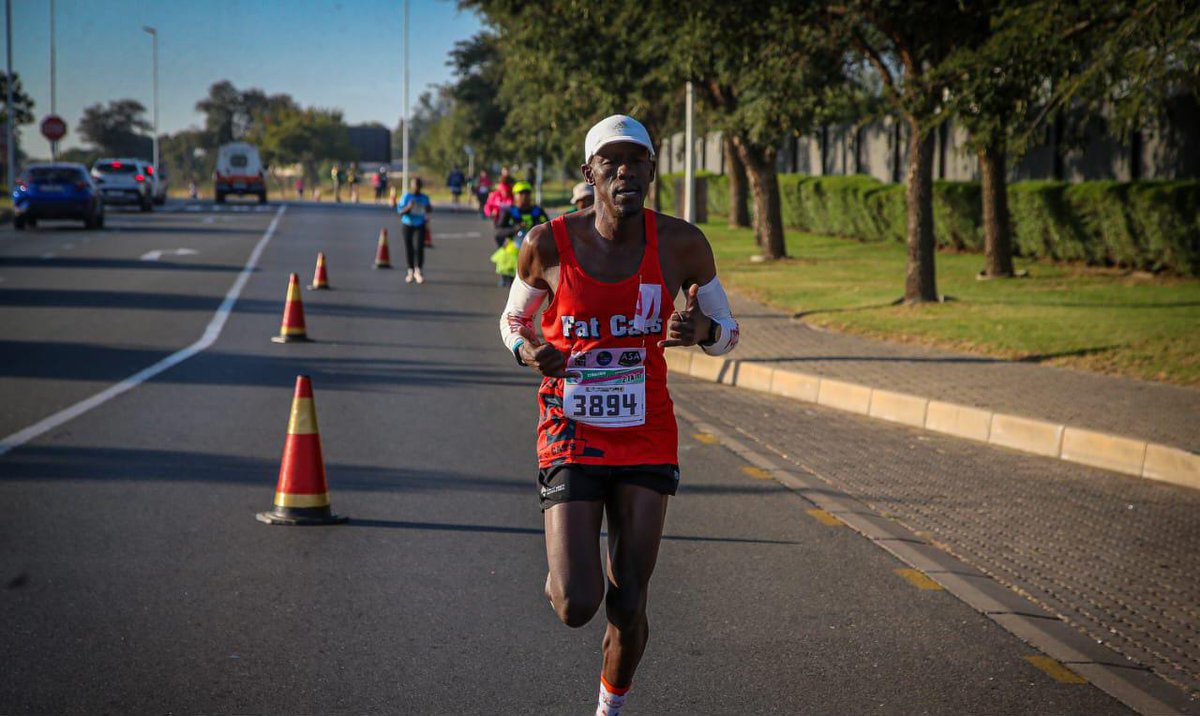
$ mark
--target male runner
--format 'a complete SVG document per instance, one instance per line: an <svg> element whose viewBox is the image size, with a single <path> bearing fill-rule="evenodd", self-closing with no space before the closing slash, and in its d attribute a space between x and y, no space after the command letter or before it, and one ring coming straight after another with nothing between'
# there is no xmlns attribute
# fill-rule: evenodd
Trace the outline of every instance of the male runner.
<svg viewBox="0 0 1200 716"><path fill-rule="evenodd" d="M549 572L544 590L561 621L574 628L588 623L604 600L607 622L597 715L618 716L648 639L647 588L656 562L668 500L678 487L677 428L667 386L663 348L698 344L712 356L730 352L738 341L738 328L718 280L712 250L703 234L692 224L642 208L656 169L653 146L645 127L630 117L614 114L590 128L585 141L584 179L595 188L595 205L533 228L521 247L516 280L500 323L501 335L518 362L542 374L538 436L539 481ZM605 513L608 520L607 568L602 565L598 538ZM547 296L553 296L542 317L542 339L533 329L532 318ZM682 287L687 293L684 310L672 311L673 300Z"/></svg>
<svg viewBox="0 0 1200 716"><path fill-rule="evenodd" d="M498 246L502 246L505 240L516 235L520 231L530 231L534 226L547 222L549 218L544 210L540 206L533 204L532 193L532 187L528 182L520 181L513 186L514 202L500 213L495 232L495 239Z"/></svg>

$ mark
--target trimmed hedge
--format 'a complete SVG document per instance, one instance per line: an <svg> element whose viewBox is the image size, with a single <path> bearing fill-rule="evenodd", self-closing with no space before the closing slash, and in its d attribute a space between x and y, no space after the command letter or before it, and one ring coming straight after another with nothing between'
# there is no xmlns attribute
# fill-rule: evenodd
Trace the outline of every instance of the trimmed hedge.
<svg viewBox="0 0 1200 716"><path fill-rule="evenodd" d="M1128 183L1097 181L1072 184L1052 181L1027 181L1008 184L1008 199L1013 228L1014 249L1017 255L1157 271L1166 270L1190 276L1200 275L1200 180L1168 182L1154 181ZM817 177L782 173L779 178L784 224L791 228L867 241L906 240L905 187L900 184L886 184L864 175ZM969 251L983 251L981 191L979 183L934 181L934 228L938 247ZM729 206L728 183L724 176L708 176L708 212L727 216ZM672 207L673 191L663 191L663 207ZM669 179L661 183L664 190L673 185Z"/></svg>

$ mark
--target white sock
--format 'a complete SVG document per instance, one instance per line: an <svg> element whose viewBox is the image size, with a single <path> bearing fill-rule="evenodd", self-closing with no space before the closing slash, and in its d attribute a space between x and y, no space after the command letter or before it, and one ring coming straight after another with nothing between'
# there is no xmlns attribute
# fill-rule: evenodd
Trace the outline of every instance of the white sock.
<svg viewBox="0 0 1200 716"><path fill-rule="evenodd" d="M619 716L624 705L630 687L619 689L612 687L601 677L599 696L595 716Z"/></svg>

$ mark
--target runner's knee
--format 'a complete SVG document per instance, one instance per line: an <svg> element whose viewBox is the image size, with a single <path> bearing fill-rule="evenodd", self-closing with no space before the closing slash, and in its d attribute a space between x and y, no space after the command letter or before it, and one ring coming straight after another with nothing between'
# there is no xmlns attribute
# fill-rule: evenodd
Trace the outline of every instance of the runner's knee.
<svg viewBox="0 0 1200 716"><path fill-rule="evenodd" d="M572 589L566 589L552 585L550 589L550 598L556 613L562 622L571 628L578 628L588 623L600 608L601 594L598 590Z"/></svg>
<svg viewBox="0 0 1200 716"><path fill-rule="evenodd" d="M644 620L646 603L646 590L636 587L624 587L618 588L610 587L605 598L606 612L609 622L621 629L633 628Z"/></svg>

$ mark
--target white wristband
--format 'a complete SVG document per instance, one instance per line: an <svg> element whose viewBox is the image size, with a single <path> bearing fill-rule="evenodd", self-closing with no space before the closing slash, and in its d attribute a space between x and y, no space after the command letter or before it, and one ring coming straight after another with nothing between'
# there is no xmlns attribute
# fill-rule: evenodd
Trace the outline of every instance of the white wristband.
<svg viewBox="0 0 1200 716"><path fill-rule="evenodd" d="M728 353L736 347L739 339L739 325L732 315L727 296L717 277L697 290L697 300L700 310L720 327L719 334L713 344L699 346L706 354L716 356Z"/></svg>

